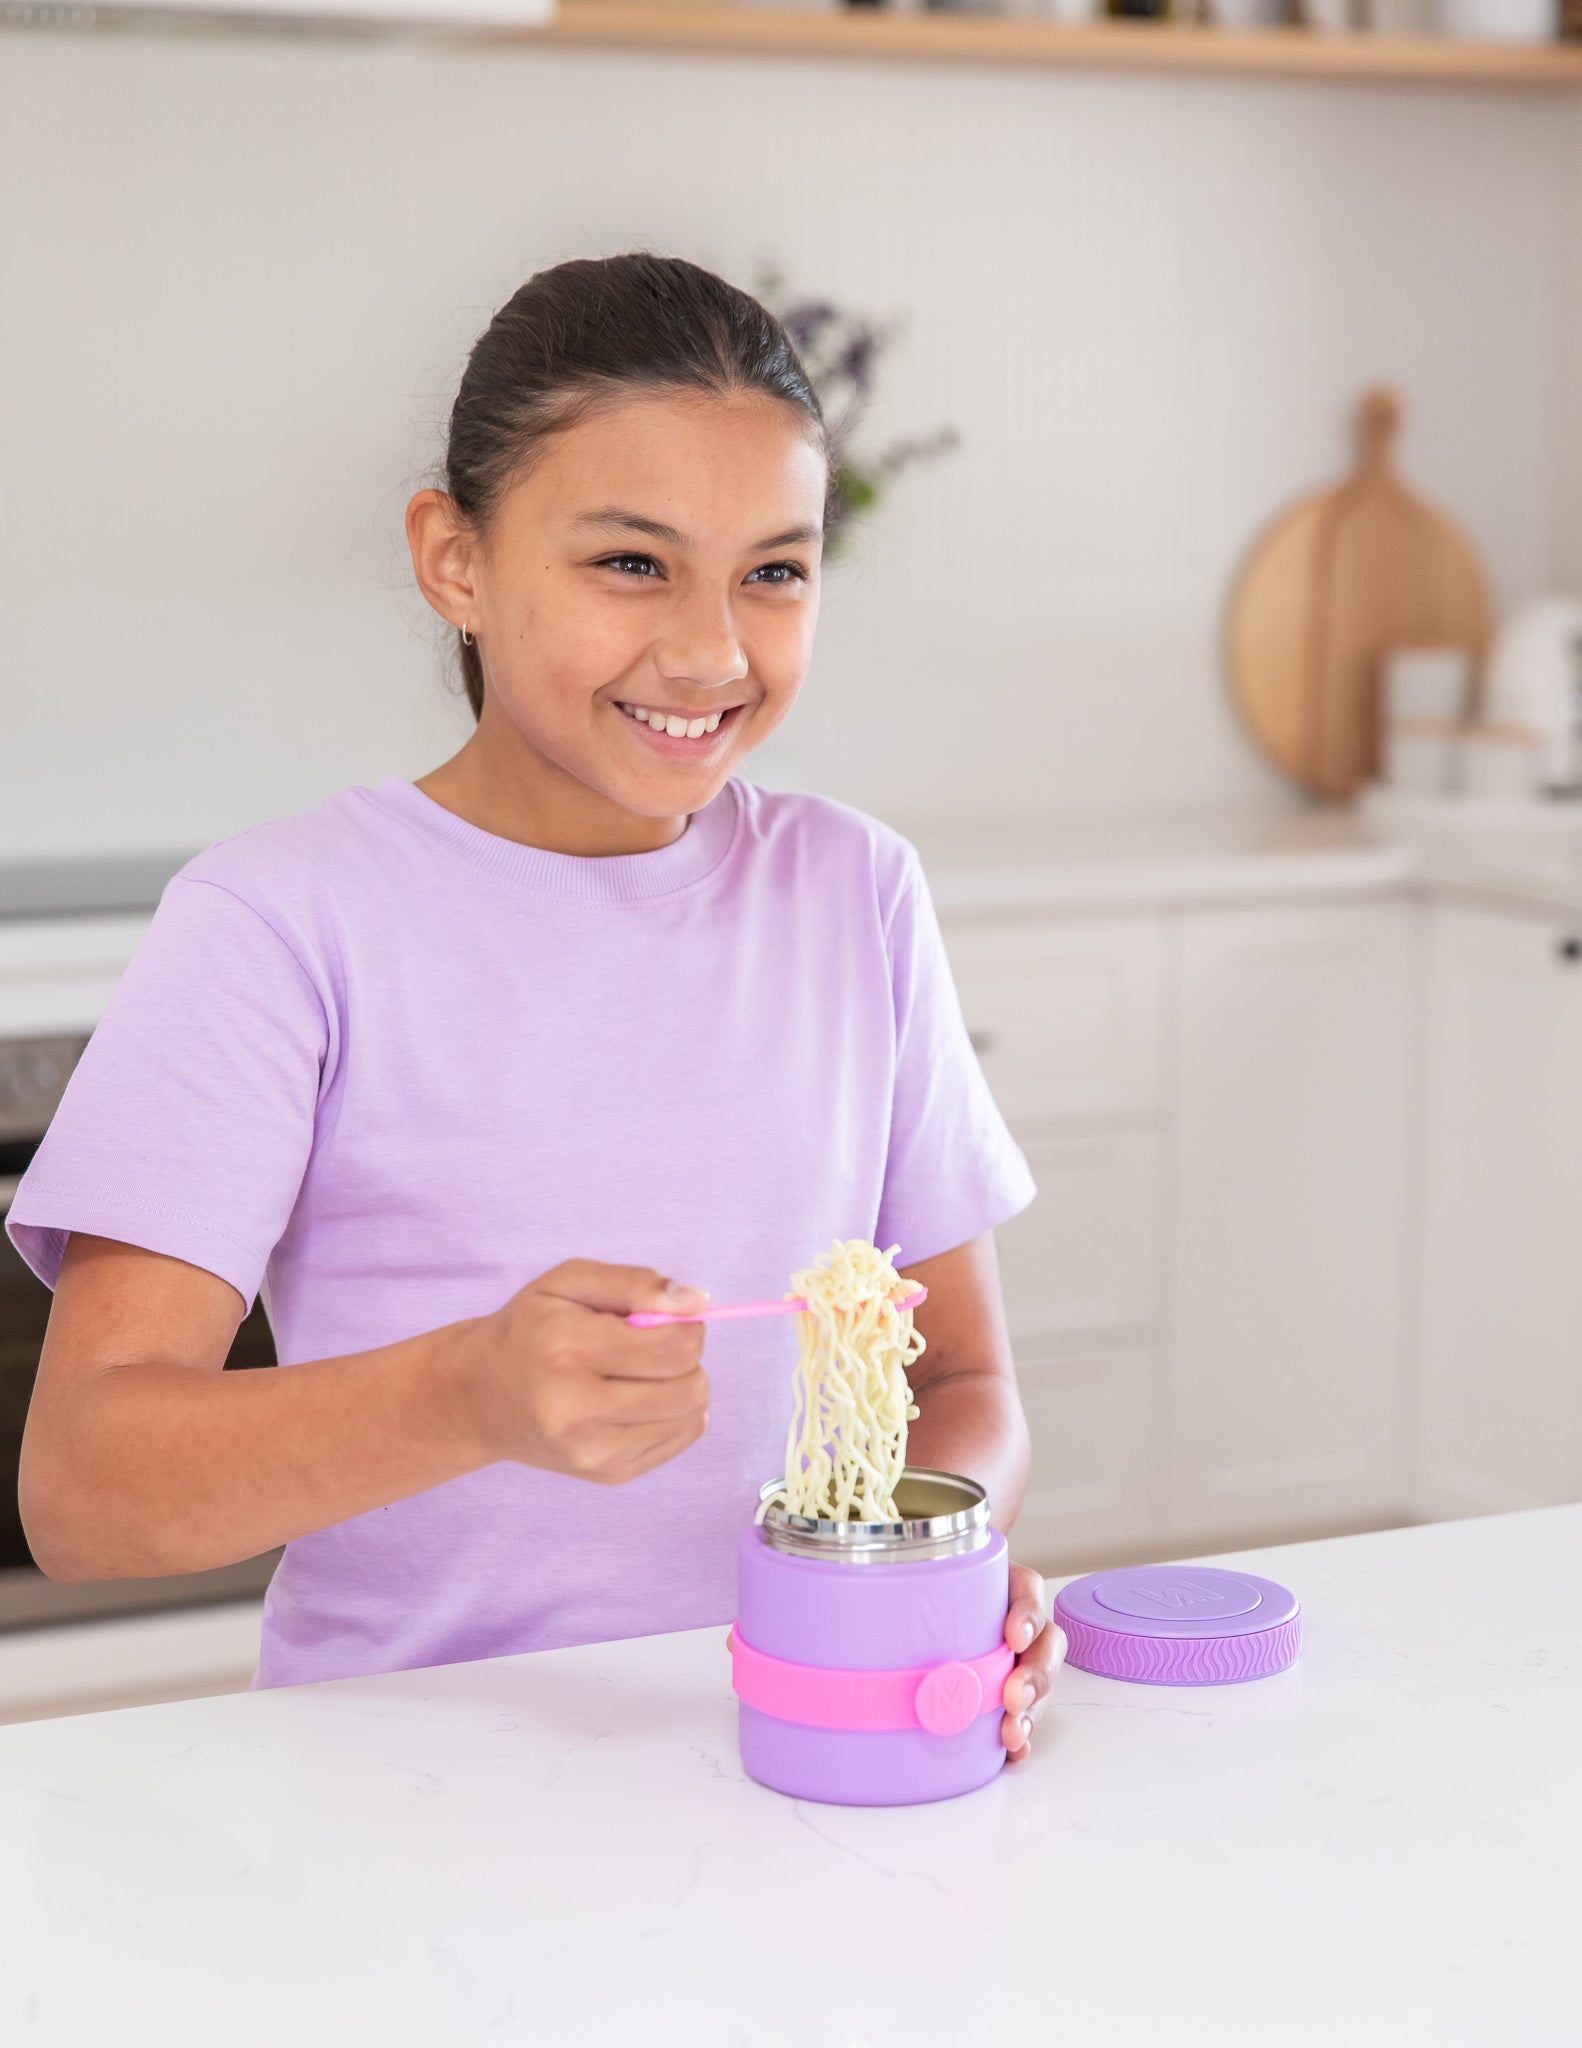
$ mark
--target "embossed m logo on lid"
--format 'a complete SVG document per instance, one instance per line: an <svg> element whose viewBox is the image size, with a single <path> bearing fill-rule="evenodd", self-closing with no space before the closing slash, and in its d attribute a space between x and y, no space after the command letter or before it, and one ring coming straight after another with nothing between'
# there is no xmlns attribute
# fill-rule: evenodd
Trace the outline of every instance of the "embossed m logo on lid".
<svg viewBox="0 0 1582 2048"><path fill-rule="evenodd" d="M1222 1604L1221 1597L1216 1590L1203 1587L1185 1578L1160 1584L1140 1592L1136 1597L1157 1604L1160 1608L1177 1610L1208 1607L1218 1610Z"/></svg>
<svg viewBox="0 0 1582 2048"><path fill-rule="evenodd" d="M1192 1621L1226 1618L1252 1613L1262 1603L1259 1588L1246 1578L1222 1570L1160 1567L1146 1567L1105 1574L1093 1588L1094 1602L1116 1614L1147 1619Z"/></svg>

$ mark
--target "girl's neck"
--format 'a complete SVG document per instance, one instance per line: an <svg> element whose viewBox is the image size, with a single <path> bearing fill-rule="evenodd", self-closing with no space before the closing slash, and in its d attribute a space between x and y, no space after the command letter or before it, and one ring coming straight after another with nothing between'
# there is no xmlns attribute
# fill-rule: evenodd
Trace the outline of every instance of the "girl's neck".
<svg viewBox="0 0 1582 2048"><path fill-rule="evenodd" d="M482 725L453 757L414 785L433 801L479 829L526 846L579 857L605 857L651 852L673 843L687 829L688 817L650 817L631 811L552 764L517 736L515 746L501 747Z"/></svg>

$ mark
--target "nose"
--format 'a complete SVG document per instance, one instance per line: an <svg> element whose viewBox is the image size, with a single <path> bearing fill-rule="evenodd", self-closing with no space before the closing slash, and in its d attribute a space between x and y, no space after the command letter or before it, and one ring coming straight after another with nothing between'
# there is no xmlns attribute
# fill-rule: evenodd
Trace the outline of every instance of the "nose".
<svg viewBox="0 0 1582 2048"><path fill-rule="evenodd" d="M750 669L728 606L699 597L679 607L671 616L655 650L657 672L667 682L685 683L702 688L722 688L744 680Z"/></svg>

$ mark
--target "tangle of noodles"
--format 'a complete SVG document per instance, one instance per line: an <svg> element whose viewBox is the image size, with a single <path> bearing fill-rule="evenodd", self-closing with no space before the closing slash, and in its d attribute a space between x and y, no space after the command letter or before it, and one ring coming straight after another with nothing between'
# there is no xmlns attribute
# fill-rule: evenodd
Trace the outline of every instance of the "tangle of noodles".
<svg viewBox="0 0 1582 2048"><path fill-rule="evenodd" d="M906 1463L908 1420L916 1418L906 1371L925 1349L910 1312L893 1305L915 1289L891 1264L898 1246L882 1253L864 1240L836 1241L828 1255L794 1277L789 1298L805 1298L809 1306L796 1317L799 1345L794 1412L787 1444L784 1492L776 1498L793 1514L820 1519L897 1520L893 1491Z"/></svg>

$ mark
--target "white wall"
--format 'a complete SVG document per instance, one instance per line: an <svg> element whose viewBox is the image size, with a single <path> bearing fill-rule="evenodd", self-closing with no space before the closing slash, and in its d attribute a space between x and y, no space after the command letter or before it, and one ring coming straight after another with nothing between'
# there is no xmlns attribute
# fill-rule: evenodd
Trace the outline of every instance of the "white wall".
<svg viewBox="0 0 1582 2048"><path fill-rule="evenodd" d="M1411 397L1410 468L1468 521L1506 598L1551 581L1572 520L1556 467L1575 113L1564 101L1510 94L333 42L11 32L0 41L0 856L197 843L355 780L424 769L463 727L437 678L437 638L408 583L399 515L437 450L435 431L467 345L497 302L542 263L647 241L747 278L758 254L775 253L797 281L912 320L912 342L890 371L883 426L959 425L963 451L905 483L830 588L815 673L774 769L881 809L1197 804L1273 792L1224 705L1217 661L1218 610L1237 555L1268 512L1342 460L1344 408L1367 379L1394 378Z"/></svg>

